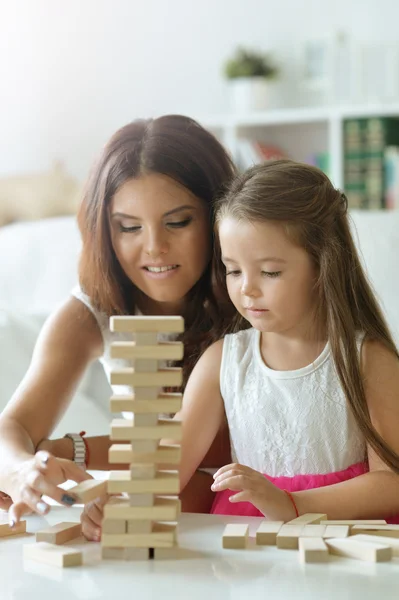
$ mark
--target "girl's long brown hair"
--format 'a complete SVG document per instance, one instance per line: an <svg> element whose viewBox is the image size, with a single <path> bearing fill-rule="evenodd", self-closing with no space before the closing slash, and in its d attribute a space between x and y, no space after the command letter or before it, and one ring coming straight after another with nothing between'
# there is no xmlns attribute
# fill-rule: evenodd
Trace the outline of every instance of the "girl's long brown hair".
<svg viewBox="0 0 399 600"><path fill-rule="evenodd" d="M347 199L339 190L335 189L326 175L317 168L287 160L282 160L255 166L233 180L226 194L219 199L216 208L216 226L225 216L252 221L276 220L284 223L287 231L311 256L318 269L317 293L318 297L318 317L325 318L328 338L335 367L347 400L359 427L368 443L389 467L399 473L399 457L385 442L375 429L371 421L364 388L356 336L360 333L365 334L365 339L378 341L399 358L398 352L380 307L363 269L351 234L347 211ZM220 259L220 249L217 243L215 247L214 275L223 295L227 293L223 266ZM247 322L238 316L232 328L236 330L247 326Z"/></svg>
<svg viewBox="0 0 399 600"><path fill-rule="evenodd" d="M216 138L192 119L178 115L167 115L155 119L137 120L118 130L104 147L89 176L78 214L78 221L83 243L79 267L79 278L81 287L90 298L94 308L109 315L134 314L137 298L137 290L120 266L112 247L108 210L109 205L115 193L127 180L151 173L164 174L181 184L206 204L209 210L210 232L213 228L213 200L231 180L236 170L228 154ZM183 365L184 383L201 353L214 339L220 336L233 312L230 302L219 303L213 294L210 263L200 279L188 294L184 313L185 323L185 332L182 339L185 345L185 357Z"/></svg>

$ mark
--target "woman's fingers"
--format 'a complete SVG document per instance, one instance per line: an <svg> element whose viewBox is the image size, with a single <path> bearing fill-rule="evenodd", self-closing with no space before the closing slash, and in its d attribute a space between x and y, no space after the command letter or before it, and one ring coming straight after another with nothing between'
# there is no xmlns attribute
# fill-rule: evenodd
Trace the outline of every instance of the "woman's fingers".
<svg viewBox="0 0 399 600"><path fill-rule="evenodd" d="M103 512L104 506L108 499L108 495L104 495L86 504L81 516L82 530L83 535L89 540L94 541L100 541L101 535L101 526L103 519Z"/></svg>
<svg viewBox="0 0 399 600"><path fill-rule="evenodd" d="M28 476L26 481L28 490L24 490L22 498L24 502L33 507L31 501L30 494L38 495L40 496L45 495L59 503L68 506L72 506L78 500L75 496L50 482L42 472L38 470L33 470ZM39 512L42 507L39 505Z"/></svg>
<svg viewBox="0 0 399 600"><path fill-rule="evenodd" d="M40 496L33 493L26 493L27 502L21 502L13 503L10 508L8 514L8 520L11 527L15 526L21 519L24 515L29 514L33 512L37 513L41 515L45 515L48 511L50 507L46 503L41 500Z"/></svg>

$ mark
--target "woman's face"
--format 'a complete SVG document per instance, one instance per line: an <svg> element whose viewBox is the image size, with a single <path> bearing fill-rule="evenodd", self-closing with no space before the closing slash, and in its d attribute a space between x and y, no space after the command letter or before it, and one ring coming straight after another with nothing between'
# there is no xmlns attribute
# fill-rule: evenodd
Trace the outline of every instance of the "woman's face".
<svg viewBox="0 0 399 600"><path fill-rule="evenodd" d="M167 176L159 174L149 174L138 178L126 181L115 194L110 206L110 217L112 244L119 262L126 275L141 292L151 300L144 308L167 314L179 313L184 305L184 297L201 277L209 262L211 253L211 237L208 206L183 186Z"/></svg>

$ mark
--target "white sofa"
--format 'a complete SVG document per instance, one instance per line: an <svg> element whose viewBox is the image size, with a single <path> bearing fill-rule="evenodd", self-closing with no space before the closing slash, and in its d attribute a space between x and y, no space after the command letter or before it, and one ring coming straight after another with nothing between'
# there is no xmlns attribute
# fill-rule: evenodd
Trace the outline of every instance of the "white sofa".
<svg viewBox="0 0 399 600"><path fill-rule="evenodd" d="M0 229L0 411L4 407L28 367L35 341L41 326L50 311L66 298L77 281L76 267L80 246L79 236L75 221L72 217L65 217L12 225ZM397 262L399 255L399 212L357 212L352 214L356 237L368 272L377 293L382 302L390 325L399 343L399 283ZM72 403L53 435L62 435L68 431L86 430L91 436L109 432L110 416L108 409L110 388L99 363L91 367L81 383Z"/></svg>

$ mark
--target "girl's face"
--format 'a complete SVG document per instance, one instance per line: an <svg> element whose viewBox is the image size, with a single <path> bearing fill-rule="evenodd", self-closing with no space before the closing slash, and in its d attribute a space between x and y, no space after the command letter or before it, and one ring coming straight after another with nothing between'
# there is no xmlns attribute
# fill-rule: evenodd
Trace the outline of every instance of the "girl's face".
<svg viewBox="0 0 399 600"><path fill-rule="evenodd" d="M307 332L315 305L315 296L314 289L317 273L310 257L306 251L291 241L280 224L272 221L262 222L253 222L239 221L227 216L219 225L219 235L223 262L226 268L226 277L228 293L237 310L255 328L262 331L295 335Z"/></svg>
<svg viewBox="0 0 399 600"><path fill-rule="evenodd" d="M184 187L168 177L160 174L151 174L126 181L115 194L110 206L110 218L112 242L115 253L125 273L138 289L155 303L152 308L166 314L180 312L183 306L185 296L200 278L209 263L211 251L211 242L209 216L206 204L193 195Z"/></svg>

